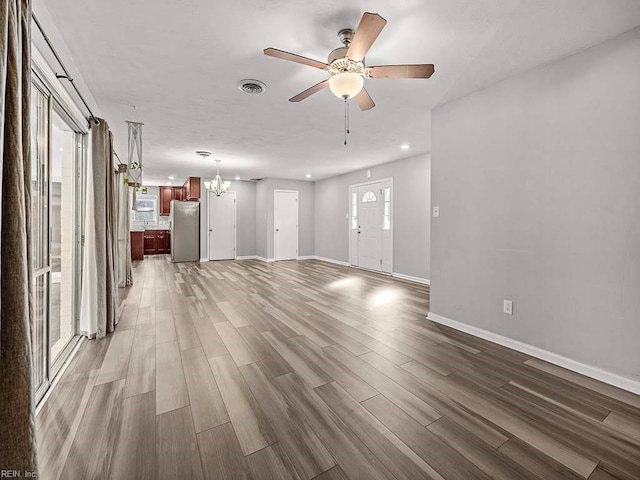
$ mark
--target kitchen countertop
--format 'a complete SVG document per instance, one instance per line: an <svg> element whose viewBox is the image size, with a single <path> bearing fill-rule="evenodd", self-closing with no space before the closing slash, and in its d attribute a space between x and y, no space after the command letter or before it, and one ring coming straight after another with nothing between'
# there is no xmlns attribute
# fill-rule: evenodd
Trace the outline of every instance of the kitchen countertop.
<svg viewBox="0 0 640 480"><path fill-rule="evenodd" d="M168 226L152 225L147 225L146 227L142 226L131 226L130 228L130 232L143 232L149 230L156 230L169 231L170 227Z"/></svg>

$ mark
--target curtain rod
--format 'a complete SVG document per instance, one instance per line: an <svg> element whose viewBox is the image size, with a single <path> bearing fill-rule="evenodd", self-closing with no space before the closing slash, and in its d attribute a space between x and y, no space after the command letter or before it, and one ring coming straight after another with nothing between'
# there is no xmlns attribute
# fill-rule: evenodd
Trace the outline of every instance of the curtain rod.
<svg viewBox="0 0 640 480"><path fill-rule="evenodd" d="M96 121L96 117L94 115L92 111L77 87L75 83L73 78L70 76L68 71L62 60L51 42L37 18L33 13L32 17L35 23L42 35L44 39L63 71L65 75L56 74L57 79L67 79L71 84L78 96L81 100L89 114L90 115L88 119L89 121L93 120Z"/></svg>

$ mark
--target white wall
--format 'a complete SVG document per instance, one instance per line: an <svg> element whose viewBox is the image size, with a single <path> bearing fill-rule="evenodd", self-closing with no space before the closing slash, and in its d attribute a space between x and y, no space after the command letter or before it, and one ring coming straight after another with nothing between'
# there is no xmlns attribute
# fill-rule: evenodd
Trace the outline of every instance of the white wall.
<svg viewBox="0 0 640 480"><path fill-rule="evenodd" d="M237 256L248 256L255 255L256 247L256 233L255 229L256 221L256 212L255 208L256 202L256 190L254 182L240 181L232 181L230 190L236 192L237 200L236 214Z"/></svg>
<svg viewBox="0 0 640 480"><path fill-rule="evenodd" d="M308 256L314 254L314 211L315 205L314 186L313 182L268 178L257 182L256 201L256 255L266 259L274 259L274 190L293 190L298 191L299 227L299 256Z"/></svg>
<svg viewBox="0 0 640 480"><path fill-rule="evenodd" d="M370 168L373 174L370 179L366 179L366 169L316 182L315 187L315 251L317 256L345 262L349 262L349 224L346 215L349 211L349 185L393 177L394 223L394 272L425 279L430 279L430 260L429 256L430 228L429 214L430 208L430 155L424 154Z"/></svg>
<svg viewBox="0 0 640 480"><path fill-rule="evenodd" d="M255 238L256 248L255 254L263 259L267 259L267 209L268 183L265 179L257 182L255 186L256 190L256 225L255 230L256 234Z"/></svg>
<svg viewBox="0 0 640 480"><path fill-rule="evenodd" d="M433 219L431 242L431 308L434 313L520 341L635 380L640 379L640 28L564 59L520 75L436 109L432 117L432 203L440 207L440 218ZM513 299L514 316L502 314L503 299Z"/></svg>

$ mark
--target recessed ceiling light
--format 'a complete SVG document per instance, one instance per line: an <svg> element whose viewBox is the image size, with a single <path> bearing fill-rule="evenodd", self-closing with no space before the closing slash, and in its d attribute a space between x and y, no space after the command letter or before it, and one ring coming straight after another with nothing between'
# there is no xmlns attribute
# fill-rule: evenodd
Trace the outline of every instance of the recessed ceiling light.
<svg viewBox="0 0 640 480"><path fill-rule="evenodd" d="M407 144L402 144L400 148L403 150L407 150L411 147Z"/></svg>
<svg viewBox="0 0 640 480"><path fill-rule="evenodd" d="M63 151L64 149L63 148L59 148L59 151Z"/></svg>
<svg viewBox="0 0 640 480"><path fill-rule="evenodd" d="M311 174L306 174L306 178L311 178Z"/></svg>
<svg viewBox="0 0 640 480"><path fill-rule="evenodd" d="M236 176L235 179L235 180L239 181L237 180L240 180L240 177L238 176Z"/></svg>
<svg viewBox="0 0 640 480"><path fill-rule="evenodd" d="M176 178L173 176L169 176L168 178L169 180L173 180Z"/></svg>

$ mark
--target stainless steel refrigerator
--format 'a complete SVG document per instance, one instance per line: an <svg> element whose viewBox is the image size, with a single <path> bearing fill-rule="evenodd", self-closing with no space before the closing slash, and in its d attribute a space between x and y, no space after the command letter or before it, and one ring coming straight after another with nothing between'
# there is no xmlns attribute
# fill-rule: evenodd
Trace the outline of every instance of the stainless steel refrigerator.
<svg viewBox="0 0 640 480"><path fill-rule="evenodd" d="M180 262L199 261L200 257L200 206L199 202L172 200L170 206L171 249L171 258L172 262Z"/></svg>

